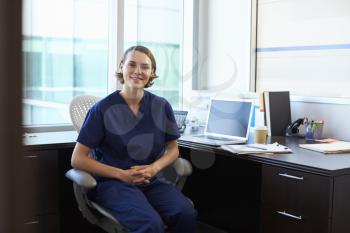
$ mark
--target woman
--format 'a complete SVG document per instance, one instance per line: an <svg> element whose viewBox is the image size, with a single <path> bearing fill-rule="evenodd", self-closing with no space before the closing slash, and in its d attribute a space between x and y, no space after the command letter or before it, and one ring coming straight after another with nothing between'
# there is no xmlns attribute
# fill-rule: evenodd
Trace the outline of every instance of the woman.
<svg viewBox="0 0 350 233"><path fill-rule="evenodd" d="M98 183L95 189L89 195L102 206L110 211L119 222L131 232L148 232L153 233L164 232L164 224L166 224L171 232L191 233L195 231L196 217L196 212L187 198L172 185L160 181L156 176L159 172L177 159L179 154L178 147L176 140L180 137L170 104L164 99L144 90L152 85L156 76L156 62L152 53L148 48L141 46L134 46L125 51L117 76L123 87L121 91L117 91L107 96L92 107L86 117L73 152L71 164L75 168L87 171L96 175ZM91 159L88 155L92 148L98 160Z"/></svg>

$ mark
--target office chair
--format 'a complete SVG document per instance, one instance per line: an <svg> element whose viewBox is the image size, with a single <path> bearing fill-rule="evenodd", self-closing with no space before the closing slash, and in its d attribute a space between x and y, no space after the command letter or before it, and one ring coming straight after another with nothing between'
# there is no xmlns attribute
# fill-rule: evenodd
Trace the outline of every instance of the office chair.
<svg viewBox="0 0 350 233"><path fill-rule="evenodd" d="M67 178L73 181L73 187L76 200L79 208L82 213L83 217L87 219L91 223L100 227L109 233L115 233L128 232L128 230L121 225L108 211L96 203L90 200L89 199L87 194L89 190L95 187L97 183L94 177L87 172L76 169L70 169L66 174ZM100 98L95 96L84 95L82 96L78 96L73 99L70 104L70 116L74 127L79 133L86 115L88 111ZM192 166L186 159L178 158L167 171L171 175L171 171L175 171L177 174L175 181L176 188L181 191L185 183L187 176L191 174L192 170ZM92 158L94 153L89 153Z"/></svg>

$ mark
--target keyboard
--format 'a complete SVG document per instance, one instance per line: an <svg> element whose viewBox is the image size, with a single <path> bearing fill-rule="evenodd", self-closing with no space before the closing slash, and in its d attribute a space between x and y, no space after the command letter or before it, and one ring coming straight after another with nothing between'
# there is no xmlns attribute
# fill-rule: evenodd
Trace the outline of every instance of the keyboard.
<svg viewBox="0 0 350 233"><path fill-rule="evenodd" d="M177 125L179 129L183 128L185 124L186 117L188 113L187 111L174 111L174 115L176 122Z"/></svg>
<svg viewBox="0 0 350 233"><path fill-rule="evenodd" d="M218 136L206 135L196 135L193 137L198 137L212 140L227 141L231 141L234 139L230 138L222 137Z"/></svg>

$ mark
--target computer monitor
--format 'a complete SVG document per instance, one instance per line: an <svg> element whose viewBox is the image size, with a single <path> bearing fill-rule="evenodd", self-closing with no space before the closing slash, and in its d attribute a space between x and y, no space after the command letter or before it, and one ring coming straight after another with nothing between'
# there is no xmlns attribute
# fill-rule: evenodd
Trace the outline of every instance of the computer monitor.
<svg viewBox="0 0 350 233"><path fill-rule="evenodd" d="M210 108L208 114L206 127L205 132L206 134L219 135L223 135L231 137L248 138L249 134L249 130L252 113L253 104L251 100L235 99L237 100L212 99L211 101Z"/></svg>

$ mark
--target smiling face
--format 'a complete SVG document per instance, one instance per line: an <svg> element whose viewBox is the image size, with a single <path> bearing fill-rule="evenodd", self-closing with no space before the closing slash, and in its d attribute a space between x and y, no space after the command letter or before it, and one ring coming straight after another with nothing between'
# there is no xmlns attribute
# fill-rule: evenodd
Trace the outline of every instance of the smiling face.
<svg viewBox="0 0 350 233"><path fill-rule="evenodd" d="M127 55L124 61L121 65L121 70L123 75L124 81L124 86L125 84L128 88L135 89L142 89L149 83L150 79L150 78L153 74L153 70L152 63L151 59L144 53L140 52L136 50L131 50Z"/></svg>

